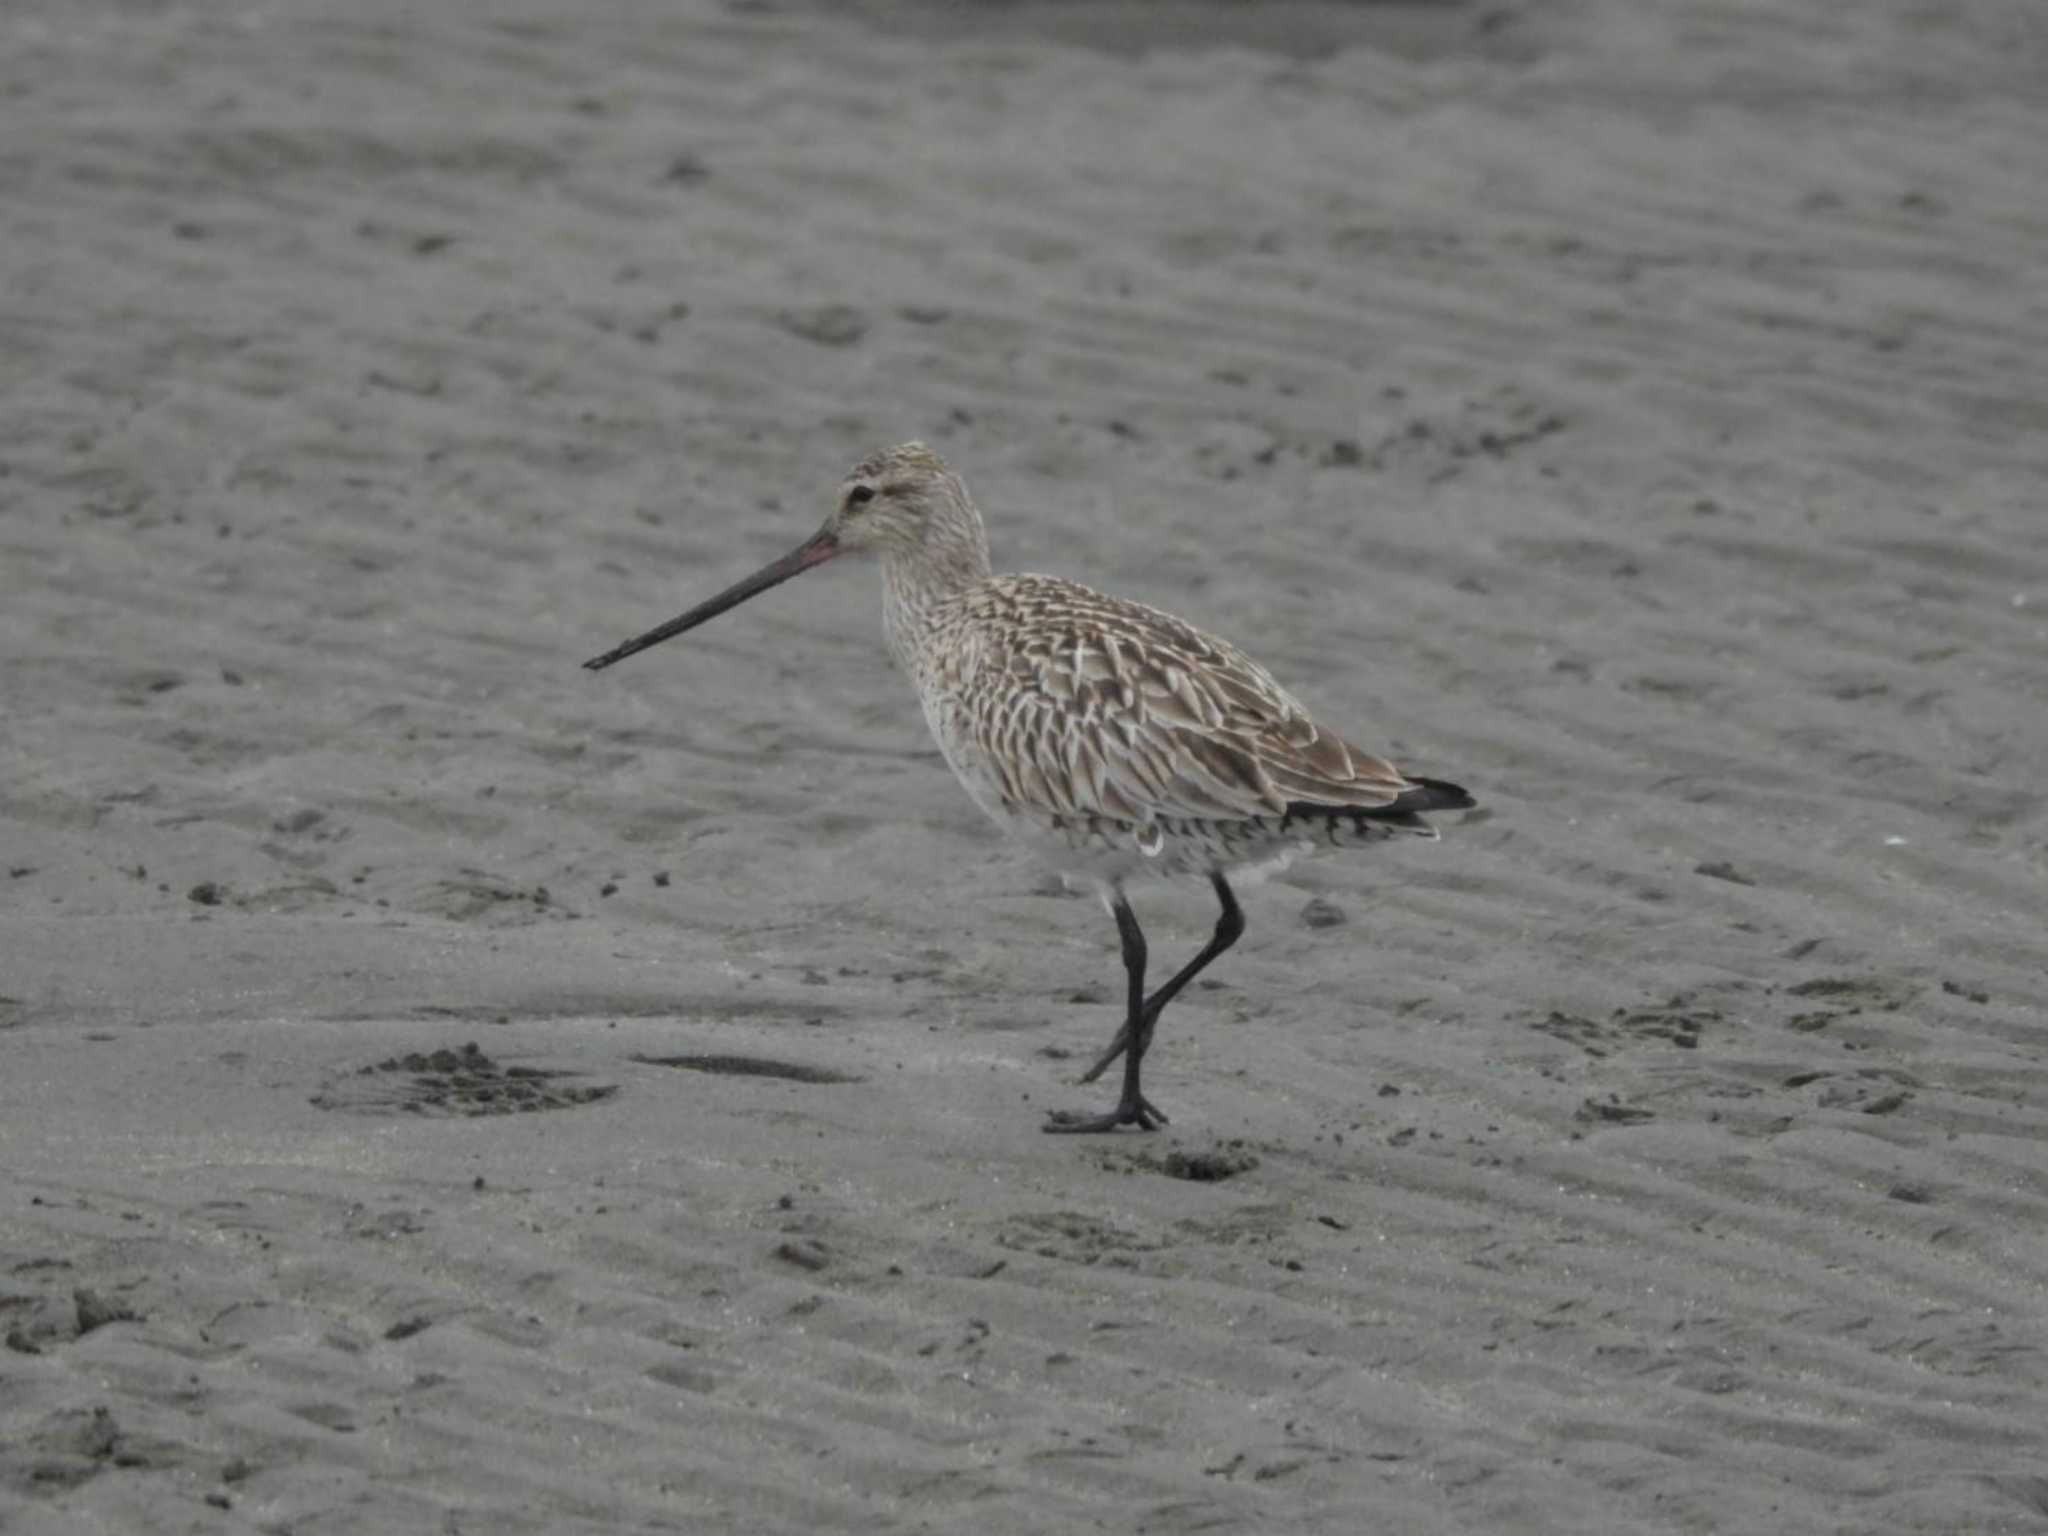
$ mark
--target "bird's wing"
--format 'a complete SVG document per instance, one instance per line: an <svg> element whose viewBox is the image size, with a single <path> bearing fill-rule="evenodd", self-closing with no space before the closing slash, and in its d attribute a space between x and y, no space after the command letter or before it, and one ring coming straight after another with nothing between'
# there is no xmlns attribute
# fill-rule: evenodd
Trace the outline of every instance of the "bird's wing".
<svg viewBox="0 0 2048 1536"><path fill-rule="evenodd" d="M1234 647L1167 614L1052 578L1012 577L975 623L974 677L961 679L967 728L989 773L1010 803L1056 816L1099 816L1122 821L1180 818L1235 820L1283 815L1303 807L1370 811L1386 808L1417 785L1391 764L1324 730L1266 670Z"/></svg>

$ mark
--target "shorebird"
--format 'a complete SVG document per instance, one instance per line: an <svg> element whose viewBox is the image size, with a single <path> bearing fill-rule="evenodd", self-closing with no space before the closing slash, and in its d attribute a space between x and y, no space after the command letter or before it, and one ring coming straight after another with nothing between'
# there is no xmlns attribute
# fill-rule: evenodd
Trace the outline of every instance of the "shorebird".
<svg viewBox="0 0 2048 1536"><path fill-rule="evenodd" d="M915 684L940 751L976 804L1006 830L1097 891L1117 926L1129 990L1122 1028L1079 1081L1093 1082L1121 1055L1124 1081L1117 1106L1102 1115L1055 1113L1043 1128L1068 1133L1154 1128L1168 1118L1142 1094L1140 1073L1163 1008L1245 932L1231 878L1268 873L1315 846L1350 846L1402 834L1436 838L1423 813L1468 808L1476 802L1457 784L1409 775L1318 725L1294 696L1245 653L1165 612L1052 576L992 573L985 523L962 481L933 451L914 441L867 457L851 469L822 528L788 554L677 617L583 664L597 671L701 624L802 572L852 552L872 552L882 559L887 647ZM1142 875L1206 878L1222 906L1212 937L1189 962L1148 996L1146 941L1124 887Z"/></svg>

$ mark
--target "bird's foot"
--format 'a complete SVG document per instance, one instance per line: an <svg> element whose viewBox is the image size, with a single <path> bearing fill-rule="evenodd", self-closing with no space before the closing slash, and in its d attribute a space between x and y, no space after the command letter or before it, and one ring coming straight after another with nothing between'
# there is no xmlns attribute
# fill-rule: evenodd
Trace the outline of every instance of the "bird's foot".
<svg viewBox="0 0 2048 1536"><path fill-rule="evenodd" d="M1115 1109L1103 1115L1087 1116L1071 1111L1054 1111L1042 1129L1051 1134L1090 1134L1111 1132L1124 1125L1133 1125L1144 1131L1150 1131L1168 1122L1168 1117L1141 1094L1120 1103Z"/></svg>

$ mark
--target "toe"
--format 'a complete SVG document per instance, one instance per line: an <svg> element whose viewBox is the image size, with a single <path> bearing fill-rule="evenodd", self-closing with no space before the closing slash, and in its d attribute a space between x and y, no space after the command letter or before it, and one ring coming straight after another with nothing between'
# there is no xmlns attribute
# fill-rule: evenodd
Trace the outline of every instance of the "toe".
<svg viewBox="0 0 2048 1536"><path fill-rule="evenodd" d="M1168 1117L1147 1099L1140 1096L1135 1101L1122 1103L1108 1114L1089 1116L1070 1111L1053 1111L1042 1128L1045 1132L1055 1134L1095 1134L1111 1132L1127 1124L1148 1132L1168 1123Z"/></svg>

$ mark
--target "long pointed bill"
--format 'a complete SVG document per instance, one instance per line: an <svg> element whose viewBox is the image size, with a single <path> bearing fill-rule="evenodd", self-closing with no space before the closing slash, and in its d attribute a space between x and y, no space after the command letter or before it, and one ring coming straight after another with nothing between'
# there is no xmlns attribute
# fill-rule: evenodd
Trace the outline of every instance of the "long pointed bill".
<svg viewBox="0 0 2048 1536"><path fill-rule="evenodd" d="M600 670L714 618L750 598L842 553L838 539L824 529L804 544L712 598L673 619L582 664L589 670Z"/></svg>

